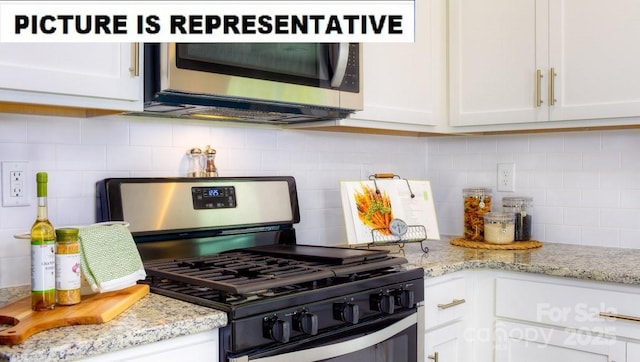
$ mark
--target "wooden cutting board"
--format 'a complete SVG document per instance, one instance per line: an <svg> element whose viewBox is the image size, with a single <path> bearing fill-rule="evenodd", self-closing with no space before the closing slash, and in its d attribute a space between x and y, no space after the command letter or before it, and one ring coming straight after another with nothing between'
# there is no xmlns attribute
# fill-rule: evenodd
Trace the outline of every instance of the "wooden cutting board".
<svg viewBox="0 0 640 362"><path fill-rule="evenodd" d="M121 290L84 296L79 304L68 306L56 306L54 310L44 311L31 311L31 300L29 296L0 308L0 324L7 324L13 326L0 332L0 345L13 345L22 343L25 339L34 334L52 328L84 324L97 324L110 321L149 293L149 285L137 284Z"/></svg>

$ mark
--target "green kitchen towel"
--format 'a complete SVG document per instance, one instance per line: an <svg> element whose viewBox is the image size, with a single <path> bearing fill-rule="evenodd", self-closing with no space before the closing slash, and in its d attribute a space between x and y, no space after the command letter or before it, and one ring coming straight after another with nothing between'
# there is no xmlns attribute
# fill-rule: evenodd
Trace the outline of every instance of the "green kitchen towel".
<svg viewBox="0 0 640 362"><path fill-rule="evenodd" d="M123 224L114 224L112 225L102 225L80 228L79 233L82 272L94 292L105 292L119 290L134 285L139 280L143 280L146 275L140 256L130 231Z"/></svg>

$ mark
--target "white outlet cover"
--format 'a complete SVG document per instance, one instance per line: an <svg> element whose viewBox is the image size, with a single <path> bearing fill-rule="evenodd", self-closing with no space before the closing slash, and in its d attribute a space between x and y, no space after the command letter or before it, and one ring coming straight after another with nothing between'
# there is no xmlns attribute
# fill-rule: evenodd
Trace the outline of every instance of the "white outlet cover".
<svg viewBox="0 0 640 362"><path fill-rule="evenodd" d="M28 185L27 181L28 169L28 161L2 161L2 207L29 206L28 197ZM22 188L22 192L19 197L12 193L12 185L16 186L16 180L12 184L11 175L15 172L20 172L22 176L22 180L17 180L17 186Z"/></svg>
<svg viewBox="0 0 640 362"><path fill-rule="evenodd" d="M497 191L502 192L515 192L515 163L499 163L497 166Z"/></svg>

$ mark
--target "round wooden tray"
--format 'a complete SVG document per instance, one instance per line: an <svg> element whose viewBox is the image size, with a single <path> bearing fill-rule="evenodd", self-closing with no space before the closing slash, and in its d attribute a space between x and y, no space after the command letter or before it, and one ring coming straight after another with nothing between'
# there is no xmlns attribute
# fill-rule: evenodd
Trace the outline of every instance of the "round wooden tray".
<svg viewBox="0 0 640 362"><path fill-rule="evenodd" d="M493 244L482 241L477 241L467 240L463 238L450 239L450 242L452 245L470 248L480 249L497 250L521 250L538 248L542 246L542 242L534 240L513 242L508 244Z"/></svg>

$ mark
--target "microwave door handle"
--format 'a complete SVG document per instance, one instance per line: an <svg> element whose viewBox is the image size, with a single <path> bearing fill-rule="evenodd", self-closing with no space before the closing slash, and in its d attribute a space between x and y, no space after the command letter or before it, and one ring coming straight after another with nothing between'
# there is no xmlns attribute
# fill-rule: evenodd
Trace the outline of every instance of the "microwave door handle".
<svg viewBox="0 0 640 362"><path fill-rule="evenodd" d="M345 76L346 71L348 63L349 49L349 43L339 43L335 45L336 50L333 65L334 63L334 71L333 75L331 79L331 87L335 88L339 88L341 85Z"/></svg>

